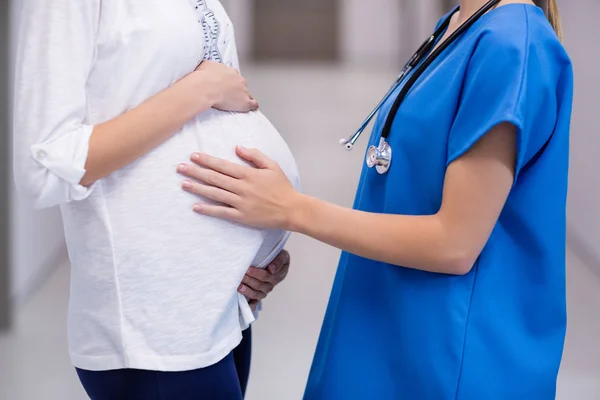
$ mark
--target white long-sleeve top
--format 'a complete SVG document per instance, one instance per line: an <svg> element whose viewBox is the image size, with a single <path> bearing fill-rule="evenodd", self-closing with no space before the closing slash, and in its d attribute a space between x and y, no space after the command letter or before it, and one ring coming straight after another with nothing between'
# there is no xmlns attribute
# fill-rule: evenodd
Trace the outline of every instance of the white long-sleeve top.
<svg viewBox="0 0 600 400"><path fill-rule="evenodd" d="M236 291L249 265L267 266L288 239L286 232L252 229L195 214L190 209L198 199L180 189L182 178L176 172L176 164L187 160L192 151L201 151L241 163L233 151L236 145L257 147L278 161L293 183L299 187L297 167L288 147L268 120L259 112L240 114L209 110L188 123L168 141L131 164L86 188L78 184L85 172L89 141L95 125L126 112L193 71L203 58L238 66L232 23L218 0L24 0L16 65L14 136L15 179L18 187L32 196L39 208L60 204L72 267L69 313L69 348L74 366L90 370L129 368L169 371L194 369L214 364L228 354L240 341L242 331L254 318L245 299Z"/></svg>

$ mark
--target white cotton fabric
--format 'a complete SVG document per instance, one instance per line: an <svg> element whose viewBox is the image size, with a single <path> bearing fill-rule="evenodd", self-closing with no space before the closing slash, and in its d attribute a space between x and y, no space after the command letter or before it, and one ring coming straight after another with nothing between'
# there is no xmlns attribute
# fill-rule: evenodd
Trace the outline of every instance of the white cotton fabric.
<svg viewBox="0 0 600 400"><path fill-rule="evenodd" d="M187 160L192 151L201 151L241 163L233 151L236 145L256 147L278 161L294 185L299 188L297 167L288 146L261 112L241 114L212 110L198 115L163 145L87 189L78 184L84 174L89 140L95 125L111 119L136 106L193 71L202 59L221 61L238 69L233 27L221 4L215 0L24 0L16 69L15 114L15 177L17 185L33 197L38 207L61 206L72 269L68 325L70 354L75 367L90 370L129 368L166 371L180 371L204 367L220 361L241 341L241 332L255 319L245 298L236 291L249 265L267 266L282 248L288 237L287 232L252 229L192 213L192 205L199 199L181 189L182 177L177 174L176 165Z"/></svg>

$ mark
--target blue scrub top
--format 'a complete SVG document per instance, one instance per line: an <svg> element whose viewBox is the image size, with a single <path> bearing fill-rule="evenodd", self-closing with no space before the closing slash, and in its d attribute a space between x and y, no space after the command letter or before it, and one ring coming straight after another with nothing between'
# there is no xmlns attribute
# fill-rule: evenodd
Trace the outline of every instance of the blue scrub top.
<svg viewBox="0 0 600 400"><path fill-rule="evenodd" d="M346 253L342 254L304 397L308 400L446 400L554 400L566 328L565 247L568 153L573 84L572 64L541 9L531 5L511 4L498 7L483 16L439 57L419 79L398 111L389 139L394 153L391 168L386 175L380 175L373 169L363 168L354 208L379 214L434 215L440 208L446 167L466 152L495 125L507 121L517 126L517 159L515 183L488 242L469 274L462 276L435 274L372 261ZM376 144L394 97L382 108L369 143Z"/></svg>

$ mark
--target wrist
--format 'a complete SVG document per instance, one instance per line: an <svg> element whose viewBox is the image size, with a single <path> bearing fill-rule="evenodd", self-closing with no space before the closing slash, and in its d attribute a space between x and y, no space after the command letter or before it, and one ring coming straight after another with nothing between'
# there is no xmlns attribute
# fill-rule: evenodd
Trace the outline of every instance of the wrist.
<svg viewBox="0 0 600 400"><path fill-rule="evenodd" d="M289 204L285 225L284 229L288 231L302 233L307 220L308 220L311 201L310 197L301 193L295 192L293 197Z"/></svg>
<svg viewBox="0 0 600 400"><path fill-rule="evenodd" d="M217 84L217 80L205 71L195 71L192 73L193 83L193 94L191 94L197 98L200 94L203 100L202 108L207 109L212 108L221 101L222 94Z"/></svg>

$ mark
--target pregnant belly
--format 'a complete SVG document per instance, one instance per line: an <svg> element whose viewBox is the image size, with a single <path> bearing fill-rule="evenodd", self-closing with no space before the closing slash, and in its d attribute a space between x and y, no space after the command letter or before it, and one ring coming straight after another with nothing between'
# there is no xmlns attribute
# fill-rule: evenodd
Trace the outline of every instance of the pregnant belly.
<svg viewBox="0 0 600 400"><path fill-rule="evenodd" d="M217 277L221 283L228 282L234 290L248 266L268 263L288 237L283 231L253 229L226 221L198 215L192 212L193 203L204 200L185 192L181 188L182 177L176 173L176 164L188 161L191 152L200 151L238 163L243 163L235 153L235 145L257 148L278 162L294 186L299 187L298 171L292 153L283 139L269 121L259 112L240 114L212 110L201 115L189 123L171 139L134 163L105 179L103 185L114 238L115 256L122 270L132 270L132 279L139 279L141 273L151 279L172 279L176 277L186 277L180 284L192 282L201 286L215 284L204 279L208 275ZM139 247L140 240L144 242L144 248L153 248L152 252L140 252ZM144 267L152 264L151 270Z"/></svg>
<svg viewBox="0 0 600 400"><path fill-rule="evenodd" d="M239 145L251 148L256 148L271 158L277 161L293 184L298 184L298 173L295 161L291 152L287 145L276 129L260 111L248 113L234 113L213 110L200 116L191 123L188 129L194 129L197 142L197 150L203 152L238 163L243 163L235 153L235 147Z"/></svg>
<svg viewBox="0 0 600 400"><path fill-rule="evenodd" d="M235 153L235 147L239 145L251 148L256 148L278 163L295 188L300 190L300 181L296 163L288 146L277 130L263 114L259 111L248 113L235 113L212 110L198 117L192 124L196 127L197 150L218 157L241 164L246 164ZM283 245L288 236L286 232L275 230L262 230L263 240L251 265L264 266L264 262L269 262L275 254Z"/></svg>

